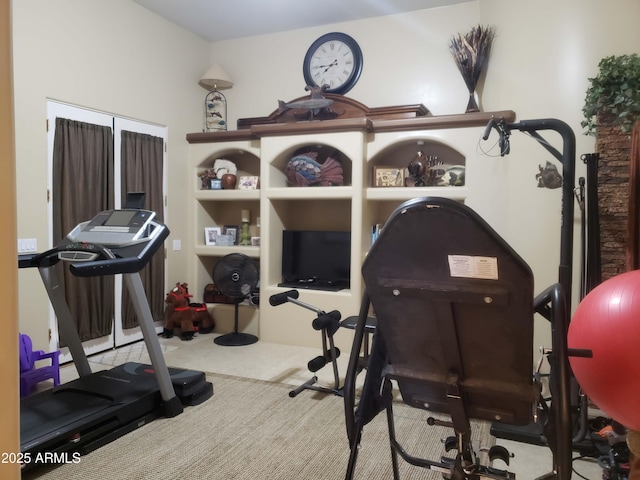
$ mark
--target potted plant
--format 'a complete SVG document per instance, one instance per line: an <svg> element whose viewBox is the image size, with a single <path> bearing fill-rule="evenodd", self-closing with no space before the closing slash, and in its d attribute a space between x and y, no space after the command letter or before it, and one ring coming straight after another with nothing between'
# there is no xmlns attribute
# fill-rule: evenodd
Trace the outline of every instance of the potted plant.
<svg viewBox="0 0 640 480"><path fill-rule="evenodd" d="M599 69L598 76L589 79L590 84L586 94L585 104L582 110L585 119L581 123L582 127L586 128L586 135L594 135L597 124L597 114L604 114L610 117L614 124L618 124L623 132L630 132L635 121L640 119L640 58L636 53L631 55L611 56L603 58L598 65Z"/></svg>

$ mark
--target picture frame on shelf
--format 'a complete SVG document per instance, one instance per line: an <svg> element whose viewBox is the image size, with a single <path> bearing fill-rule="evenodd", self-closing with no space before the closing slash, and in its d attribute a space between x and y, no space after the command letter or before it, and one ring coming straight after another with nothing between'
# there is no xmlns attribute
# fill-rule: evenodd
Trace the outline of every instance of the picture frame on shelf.
<svg viewBox="0 0 640 480"><path fill-rule="evenodd" d="M260 246L260 237L258 236L252 236L251 239L251 246Z"/></svg>
<svg viewBox="0 0 640 480"><path fill-rule="evenodd" d="M222 233L231 237L231 243L232 245L236 245L238 244L239 234L239 226L237 225L225 225Z"/></svg>
<svg viewBox="0 0 640 480"><path fill-rule="evenodd" d="M375 187L404 187L404 167L374 166L373 182Z"/></svg>
<svg viewBox="0 0 640 480"><path fill-rule="evenodd" d="M239 178L238 189L245 190L254 190L258 189L259 177L257 176L240 176Z"/></svg>
<svg viewBox="0 0 640 480"><path fill-rule="evenodd" d="M234 239L235 238L230 235L226 234L221 234L217 237L217 241L216 245L219 246L225 246L225 247L234 245L233 241Z"/></svg>
<svg viewBox="0 0 640 480"><path fill-rule="evenodd" d="M220 227L208 227L204 229L205 237L205 245L210 246L215 246L217 242L217 236L221 235L222 231Z"/></svg>

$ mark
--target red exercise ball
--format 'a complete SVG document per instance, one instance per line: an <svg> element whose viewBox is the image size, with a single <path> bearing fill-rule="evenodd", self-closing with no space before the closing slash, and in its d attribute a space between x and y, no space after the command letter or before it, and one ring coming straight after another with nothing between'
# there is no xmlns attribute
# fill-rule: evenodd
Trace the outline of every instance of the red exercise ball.
<svg viewBox="0 0 640 480"><path fill-rule="evenodd" d="M611 418L633 430L640 430L640 270L635 270L614 277L602 283L587 294L577 308L569 326L568 339L568 348L593 350L593 358L570 357L570 363L577 381L589 398Z"/></svg>

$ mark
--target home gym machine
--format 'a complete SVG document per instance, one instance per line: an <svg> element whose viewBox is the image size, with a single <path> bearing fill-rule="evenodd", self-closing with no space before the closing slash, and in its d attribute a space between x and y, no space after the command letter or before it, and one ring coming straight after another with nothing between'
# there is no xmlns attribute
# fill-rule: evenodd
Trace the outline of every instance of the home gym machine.
<svg viewBox="0 0 640 480"><path fill-rule="evenodd" d="M99 212L92 220L77 225L58 246L40 254L18 255L19 268L38 268L46 290L57 317L61 337L68 346L79 375L79 379L21 399L20 412L21 436L21 451L36 459L38 453L87 453L145 424L159 416L174 417L183 412L183 405L198 405L213 396L213 385L205 380L204 373L190 370L167 368L155 329L152 316L139 273L162 246L169 233L167 225L154 221L155 212L134 208ZM121 274L132 301L152 365L127 363L109 370L92 373L65 297L65 290L54 268L60 262L68 265L71 273L79 277L88 277ZM25 464L22 468L31 468L33 464Z"/></svg>
<svg viewBox="0 0 640 480"><path fill-rule="evenodd" d="M308 363L308 368L314 375L306 382L289 392L289 397L295 397L301 392L306 389L342 396L342 390L340 384L337 361L341 351L334 344L334 334L340 327L341 313L335 310L327 312L305 302L298 300L299 294L298 290L290 290L285 292L272 295L269 299L270 305L277 306L289 302L317 313L317 317L312 322L313 329L321 332L322 346L323 354L313 358ZM333 387L327 387L316 385L318 378L315 373L329 363L332 365L334 381Z"/></svg>
<svg viewBox="0 0 640 480"><path fill-rule="evenodd" d="M556 119L531 120L512 123L507 123L500 119L491 119L483 133L483 141L488 139L493 128L497 131L499 138L500 156L510 154L510 145L509 138L512 131L517 130L529 135L562 164L562 198L561 213L560 258L558 274L558 283L562 285L567 308L571 308L573 268L574 197L583 209L584 196L576 195L584 185L581 177L579 187L575 188L575 136L571 128L565 123ZM571 409L575 426L572 436L572 445L580 450L585 444L591 447L592 441L584 442L588 434L587 429L587 398L580 390L574 378L570 377ZM497 437L541 445L547 444L542 425L538 422L524 427L517 427L494 424L491 433ZM593 269L600 266L596 263L591 252L599 249L599 245L590 240L588 246L581 237L581 259L588 255L587 262L582 264L580 291L580 301L584 295L586 288L593 289ZM590 182L597 180L592 171L593 162L587 164L590 193L587 198L589 202L589 220L591 228L592 217L597 218L597 205L593 205L593 197L597 198ZM562 138L562 153L556 149L539 134L544 130L557 132ZM549 321L549 311L546 305L536 306L536 311ZM590 276L584 285L586 273ZM585 224L585 218L581 218L581 224ZM542 363L542 357L538 365L538 371ZM545 355L553 354L550 350Z"/></svg>
<svg viewBox="0 0 640 480"><path fill-rule="evenodd" d="M344 388L346 424L351 453L345 479L353 479L360 445L364 442L363 427L385 409L387 414L394 478L399 479L398 456L413 465L440 472L447 478L458 480L500 479L511 480L516 477L508 471L481 464L471 438L470 419L493 420L492 434L497 437L523 431L536 437L551 448L553 455L551 471L540 479L568 480L571 476L572 426L576 414L572 403L569 355L589 356L591 351L568 350L567 339L572 282L575 162L575 136L568 125L554 118L507 123L502 119L491 119L482 137L486 141L494 128L499 133L500 156L510 153L510 131L518 130L530 135L563 164L559 280L534 298L532 271L522 258L476 213L467 206L449 199L430 197L409 200L394 211L367 256L362 268L365 290L355 332ZM392 407L392 390L398 384L403 401L413 407L448 414L450 421L430 418L428 424L451 427L454 434L445 441L445 451L456 450L455 457L433 461L411 455L400 443L395 435ZM543 398L541 376L533 372L533 324L535 311L547 319L551 327L552 349L544 352L551 369L548 379L551 400ZM377 324L362 393L357 403L355 383L370 304L376 312ZM558 151L537 132L545 130L556 131L563 141L562 153ZM505 448L489 449L490 460L500 459L509 465L509 455Z"/></svg>

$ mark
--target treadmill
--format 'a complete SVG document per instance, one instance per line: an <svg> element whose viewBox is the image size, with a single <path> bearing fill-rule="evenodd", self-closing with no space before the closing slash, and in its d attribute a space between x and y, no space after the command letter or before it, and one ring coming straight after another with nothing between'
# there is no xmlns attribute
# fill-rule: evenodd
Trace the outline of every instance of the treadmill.
<svg viewBox="0 0 640 480"><path fill-rule="evenodd" d="M139 273L161 247L170 233L167 225L154 221L155 213L144 209L126 208L101 212L91 220L77 225L57 247L40 254L19 255L19 268L38 268L58 321L61 336L68 346L79 375L77 380L22 398L20 407L21 451L32 462L23 464L23 471L37 464L33 460L45 454L72 455L84 455L151 421L159 416L174 417L183 412L183 406L200 404L213 396L213 387L202 372L167 367L155 329L152 316ZM125 285L129 292L152 364L127 363L109 370L92 373L65 297L64 287L53 267L61 261L68 264L72 274L82 277L122 274Z"/></svg>

